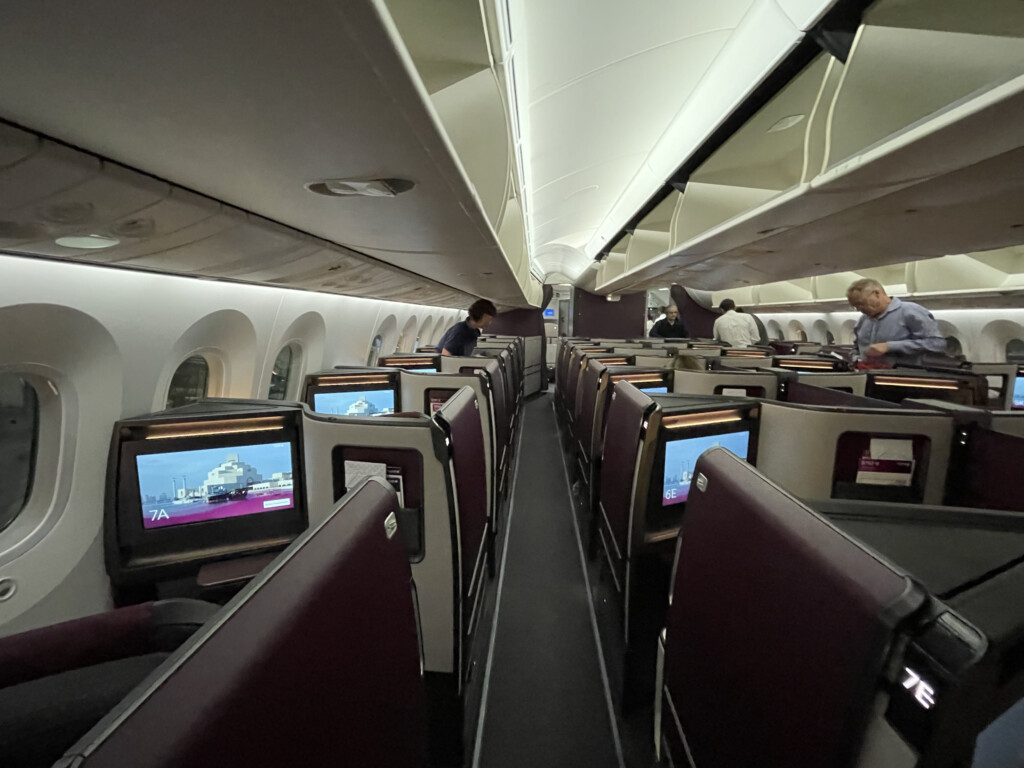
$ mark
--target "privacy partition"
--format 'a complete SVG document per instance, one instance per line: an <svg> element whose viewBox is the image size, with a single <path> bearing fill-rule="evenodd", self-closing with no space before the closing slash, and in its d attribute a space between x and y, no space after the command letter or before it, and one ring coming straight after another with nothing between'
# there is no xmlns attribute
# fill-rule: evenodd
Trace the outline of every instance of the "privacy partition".
<svg viewBox="0 0 1024 768"><path fill-rule="evenodd" d="M788 491L804 499L853 498L942 504L954 432L954 421L950 416L930 411L886 409L859 409L774 403L765 403L761 413L758 453L760 470Z"/></svg>

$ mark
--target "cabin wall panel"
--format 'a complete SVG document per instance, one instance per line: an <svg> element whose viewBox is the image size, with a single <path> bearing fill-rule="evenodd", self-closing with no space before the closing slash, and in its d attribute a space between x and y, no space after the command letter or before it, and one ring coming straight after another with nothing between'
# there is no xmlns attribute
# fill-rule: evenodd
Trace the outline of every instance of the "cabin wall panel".
<svg viewBox="0 0 1024 768"><path fill-rule="evenodd" d="M47 507L37 513L46 525L36 527L29 506L0 536L0 576L16 578L19 589L0 609L0 636L105 610L111 599L103 562L101 539L106 468L113 423L163 407L170 378L178 365L194 351L217 357L225 367L224 388L211 394L248 398L266 398L272 364L283 346L293 342L302 349L300 368L292 376L340 364L363 365L373 336L382 329L395 344L399 328L428 322L438 336L464 314L458 310L109 268L0 254L0 368L30 375L38 391L58 393L41 402L41 423L54 416L53 439L41 433L36 489L28 505L44 500ZM39 467L51 468L55 478L49 482ZM35 494L53 493L47 500Z"/></svg>
<svg viewBox="0 0 1024 768"><path fill-rule="evenodd" d="M89 557L90 547L102 531L104 482L112 424L122 414L123 361L113 336L95 317L79 310L49 302L17 302L18 286L6 279L0 288L0 368L26 376L35 388L40 399L40 429L34 481L28 501L20 515L0 534L0 577L16 581L16 592L0 609L0 634L6 634L5 625L37 606L41 624L74 617L63 614L58 606L71 607L77 616L104 610L111 604L101 557ZM60 592L60 599L51 605L51 596Z"/></svg>

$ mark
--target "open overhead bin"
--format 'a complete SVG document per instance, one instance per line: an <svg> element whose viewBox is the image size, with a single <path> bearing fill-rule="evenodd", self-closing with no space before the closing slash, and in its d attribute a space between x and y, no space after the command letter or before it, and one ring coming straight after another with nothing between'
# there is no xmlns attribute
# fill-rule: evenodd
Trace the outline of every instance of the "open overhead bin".
<svg viewBox="0 0 1024 768"><path fill-rule="evenodd" d="M604 270L596 288L603 293L639 290L673 281L704 288L762 285L801 276L833 273L845 268L860 269L953 253L1006 247L1024 241L1024 172L1024 8L1018 0L991 0L975 5L944 0L876 2L859 27L845 64L827 53L819 55L690 175L675 204L668 249L622 271Z"/></svg>

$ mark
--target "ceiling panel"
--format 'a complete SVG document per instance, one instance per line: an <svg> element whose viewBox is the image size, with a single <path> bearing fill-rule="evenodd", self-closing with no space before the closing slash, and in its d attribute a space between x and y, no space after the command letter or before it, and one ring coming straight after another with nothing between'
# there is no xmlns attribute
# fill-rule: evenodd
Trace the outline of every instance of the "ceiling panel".
<svg viewBox="0 0 1024 768"><path fill-rule="evenodd" d="M288 226L355 249L477 295L516 295L526 301L463 171L454 156L409 58L395 40L384 5L373 0L309 0L301 9L269 0L222 4L195 0L143 6L128 0L99 0L87 4L66 0L7 7L0 31L0 117ZM325 198L304 190L305 183L326 178L383 177L409 178L417 187L399 198ZM482 52L466 48L464 59L477 62Z"/></svg>

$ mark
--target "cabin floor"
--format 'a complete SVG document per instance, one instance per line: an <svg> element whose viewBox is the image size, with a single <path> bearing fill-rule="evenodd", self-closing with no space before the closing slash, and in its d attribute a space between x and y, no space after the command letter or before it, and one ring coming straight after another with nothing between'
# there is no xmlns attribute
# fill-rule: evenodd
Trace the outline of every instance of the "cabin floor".
<svg viewBox="0 0 1024 768"><path fill-rule="evenodd" d="M617 693L609 688L609 664L614 667L616 650L602 649L597 630L605 588L599 562L584 557L587 517L574 499L569 480L570 460L557 426L551 396L544 393L525 402L516 470L499 577L492 650L485 675L482 712L472 766L486 768L581 765L593 768L651 765L649 710L624 721L615 713Z"/></svg>

